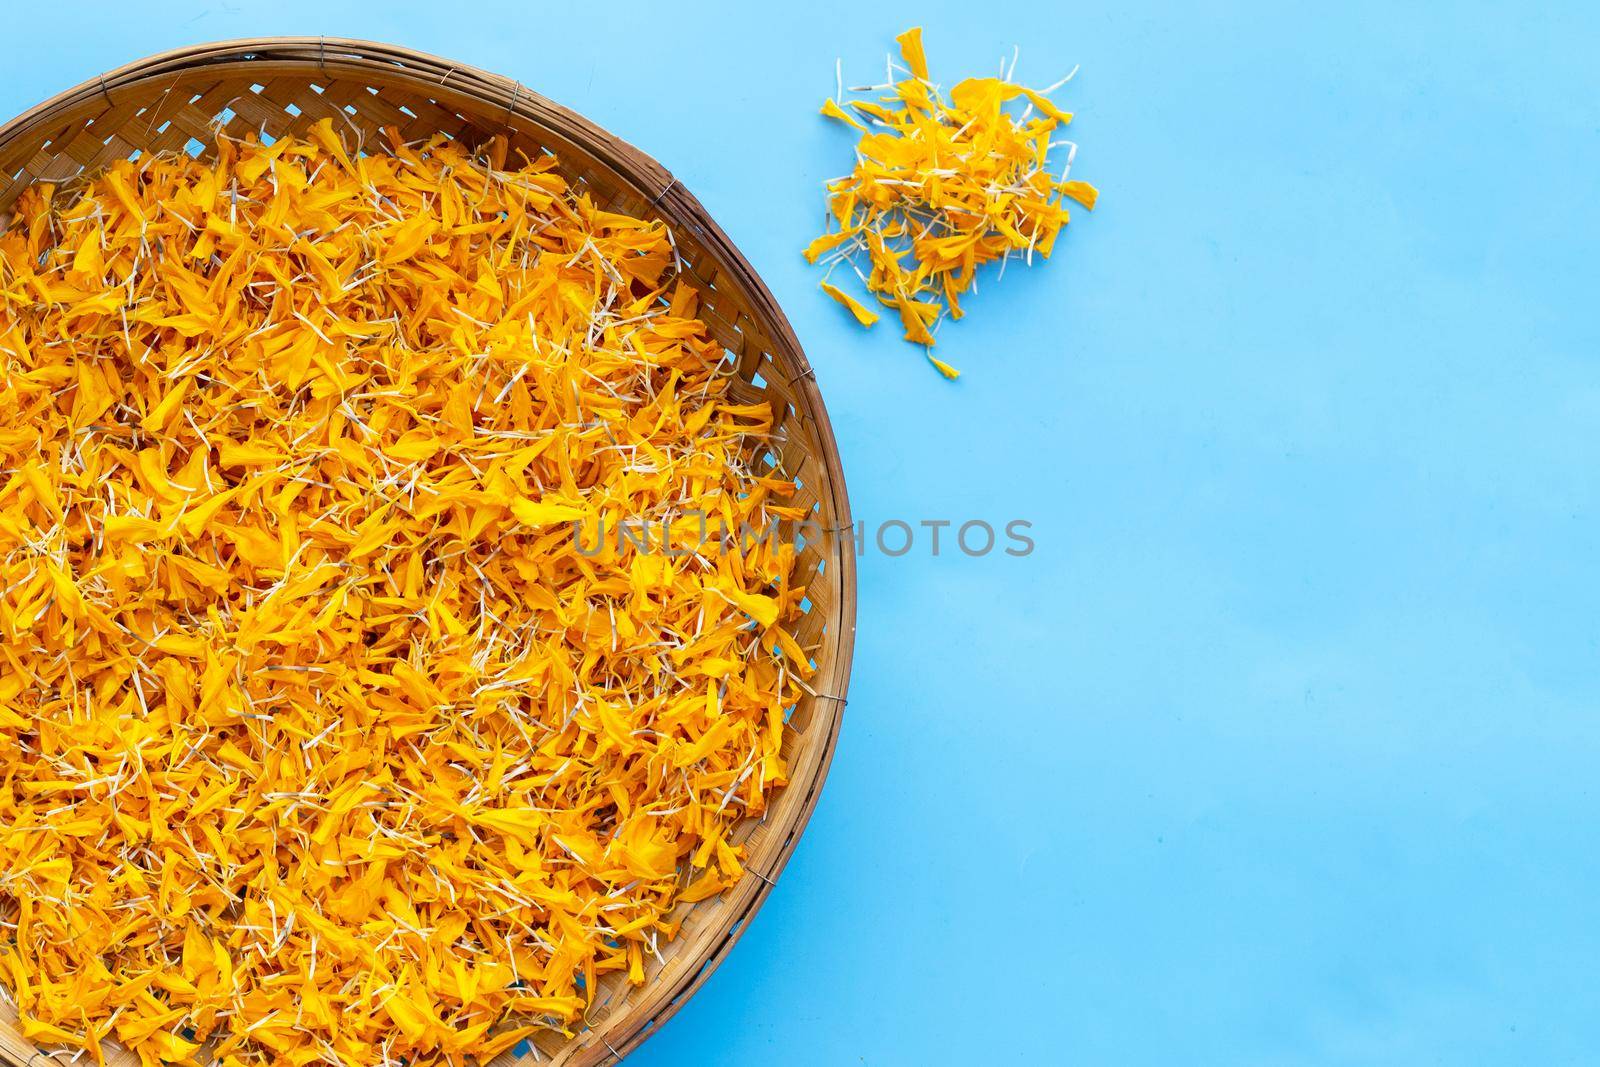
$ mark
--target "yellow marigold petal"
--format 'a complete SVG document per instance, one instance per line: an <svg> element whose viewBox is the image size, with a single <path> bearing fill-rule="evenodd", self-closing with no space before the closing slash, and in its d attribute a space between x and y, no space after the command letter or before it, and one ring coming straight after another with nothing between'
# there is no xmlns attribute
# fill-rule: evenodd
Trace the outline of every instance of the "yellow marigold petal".
<svg viewBox="0 0 1600 1067"><path fill-rule="evenodd" d="M856 236L854 230L841 230L833 233L822 235L811 242L804 251L804 255L808 262L814 263L822 255Z"/></svg>
<svg viewBox="0 0 1600 1067"><path fill-rule="evenodd" d="M852 296L827 282L821 282L820 286L827 294L850 311L851 313L862 326L869 327L878 321L879 316L868 309Z"/></svg>
<svg viewBox="0 0 1600 1067"><path fill-rule="evenodd" d="M821 115L835 119L853 127L865 133L867 128L844 110L831 98L827 98L819 110Z"/></svg>
<svg viewBox="0 0 1600 1067"><path fill-rule="evenodd" d="M928 327L924 310L925 305L906 299L899 299L895 304L900 315L906 340L932 347L936 342Z"/></svg>
<svg viewBox="0 0 1600 1067"><path fill-rule="evenodd" d="M1095 206L1098 198L1098 190L1087 182L1072 180L1061 184L1060 191L1066 196L1078 202L1087 208L1092 210Z"/></svg>
<svg viewBox="0 0 1600 1067"><path fill-rule="evenodd" d="M582 518L583 512L581 508L567 504L519 499L512 502L511 507L512 514L518 521L531 526L542 526L575 521Z"/></svg>
<svg viewBox="0 0 1600 1067"><path fill-rule="evenodd" d="M716 586L724 597L741 610L748 614L763 626L770 626L778 619L778 603L768 596L746 592L729 580L725 579Z"/></svg>
<svg viewBox="0 0 1600 1067"><path fill-rule="evenodd" d="M1064 111L1059 108L1043 94L1032 89L1022 88L1021 92L1038 109L1062 125L1069 124L1072 120L1072 114Z"/></svg>
<svg viewBox="0 0 1600 1067"><path fill-rule="evenodd" d="M922 33L921 27L913 27L894 38L900 47L901 53L913 76L923 81L929 81L928 69L921 37Z"/></svg>

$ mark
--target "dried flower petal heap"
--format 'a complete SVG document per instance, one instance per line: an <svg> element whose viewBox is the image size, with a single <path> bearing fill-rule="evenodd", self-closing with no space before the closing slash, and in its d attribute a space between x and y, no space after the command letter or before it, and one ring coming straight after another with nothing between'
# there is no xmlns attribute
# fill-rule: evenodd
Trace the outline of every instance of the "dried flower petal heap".
<svg viewBox="0 0 1600 1067"><path fill-rule="evenodd" d="M918 27L897 37L908 78L896 80L892 65L888 84L863 88L888 95L845 101L826 99L820 113L861 130L853 172L828 183L831 228L805 248L807 261L827 264L829 278L840 264L848 264L870 293L899 315L906 340L932 347L941 319L963 317L959 297L974 286L978 266L1017 255L1031 264L1035 254L1047 258L1069 217L1065 198L1093 209L1098 193L1090 184L1067 179L1073 152L1069 151L1056 176L1050 163L1057 131L1072 120L1046 94L1011 83L1008 78L986 77L963 80L945 97L930 80ZM825 281L822 287L867 327L877 319L846 293ZM928 354L935 367L952 379L959 373ZM1025 104L1017 115L1006 106L1019 99Z"/></svg>
<svg viewBox="0 0 1600 1067"><path fill-rule="evenodd" d="M64 188L27 191L0 247L0 975L32 1041L102 1054L112 1039L148 1064L480 1064L539 1030L578 1027L607 972L641 983L679 904L709 898L742 876L742 853L729 834L784 782L783 721L813 668L788 628L800 614L792 547L775 538L725 550L636 551L595 537L600 521L667 520L691 507L752 528L795 516L781 501L793 485L754 468L773 427L769 407L734 402L723 352L700 320L665 226L603 211L562 179L549 158L508 167L503 145L476 156L447 140L351 154L324 122L305 140L219 144L215 162L145 156Z"/></svg>

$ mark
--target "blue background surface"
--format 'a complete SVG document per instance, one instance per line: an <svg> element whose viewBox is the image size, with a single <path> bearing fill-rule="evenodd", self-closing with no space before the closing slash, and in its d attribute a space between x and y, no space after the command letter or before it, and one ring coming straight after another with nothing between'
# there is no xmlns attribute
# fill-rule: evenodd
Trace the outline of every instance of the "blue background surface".
<svg viewBox="0 0 1600 1067"><path fill-rule="evenodd" d="M1028 558L869 554L861 563L859 641L848 719L821 809L768 905L707 987L629 1062L652 1067L685 1064L1543 1064L1600 1062L1600 846L1593 781L1600 758L1597 491L1600 463L1595 174L1600 173L1600 17L1592 5L1356 5L1003 3L807 4L789 13L618 0L548 9L509 3L354 6L281 0L268 4L43 4L9 13L0 113L12 114L101 70L177 44L260 33L322 33L392 40L499 71L575 108L658 157L705 202L778 293L818 369L861 519L1030 519L1038 547ZM921 22L936 79L988 71L1020 41L1019 79L1042 85L1083 64L1059 100L1078 113L1075 175L1103 187L1102 208L1075 221L1049 266L982 285L968 319L942 332L939 353L967 373L946 384L887 323L864 335L822 295L798 251L821 223L820 181L848 169L850 137L814 114L842 56L848 82L877 81L894 32Z"/></svg>

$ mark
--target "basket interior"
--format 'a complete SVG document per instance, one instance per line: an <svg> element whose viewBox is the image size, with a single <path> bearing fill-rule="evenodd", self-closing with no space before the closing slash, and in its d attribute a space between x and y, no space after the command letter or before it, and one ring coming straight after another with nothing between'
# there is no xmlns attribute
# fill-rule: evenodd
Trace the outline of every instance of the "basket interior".
<svg viewBox="0 0 1600 1067"><path fill-rule="evenodd" d="M778 414L775 444L759 462L797 485L794 504L810 513L813 532L798 553L796 581L808 590L795 636L817 661L814 692L793 709L783 745L792 778L761 820L747 820L733 836L750 850L747 876L724 896L686 907L681 934L647 965L647 983L632 989L616 974L603 981L585 1029L569 1040L553 1034L504 1055L496 1064L599 1063L620 1059L689 996L721 958L770 889L813 807L837 736L853 634L854 561L849 539L832 535L851 526L837 454L811 373L782 313L738 252L688 193L657 164L572 114L514 83L418 54L364 43L310 39L213 46L157 57L90 82L0 128L0 222L22 189L149 153L212 154L218 129L231 137L299 135L319 119L330 118L352 148L382 144L382 129L395 127L408 142L443 134L473 144L504 135L515 152L554 152L567 179L608 210L668 221L687 277L701 291L701 316L736 368L735 393L744 403L766 398ZM15 1012L0 1000L0 1059L20 1064L46 1061L14 1029ZM118 1065L138 1062L120 1049L107 1061Z"/></svg>

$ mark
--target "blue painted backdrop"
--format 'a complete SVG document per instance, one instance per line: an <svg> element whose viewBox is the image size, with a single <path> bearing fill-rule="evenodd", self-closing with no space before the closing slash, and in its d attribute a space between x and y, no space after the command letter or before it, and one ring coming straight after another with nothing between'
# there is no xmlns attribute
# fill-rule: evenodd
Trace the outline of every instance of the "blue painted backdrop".
<svg viewBox="0 0 1600 1067"><path fill-rule="evenodd" d="M861 518L1032 520L1038 549L1030 556L864 558L855 685L834 771L815 821L765 910L707 988L633 1059L640 1064L1543 1064L1600 1062L1600 850L1594 782L1600 755L1599 560L1600 320L1595 311L1600 155L1600 18L1592 5L1354 5L1075 3L805 4L788 13L648 2L373 5L277 0L272 3L45 4L8 12L0 113L11 114L98 71L173 45L257 33L322 33L394 40L512 75L654 153L706 203L779 294L818 369ZM949 385L887 326L863 335L823 296L797 252L820 224L820 181L848 168L850 138L814 115L842 56L849 81L875 80L894 32L920 21L937 78L989 70L1020 41L1019 77L1042 85L1083 64L1061 100L1078 113L1076 175L1103 187L1102 208L1075 221L1051 265L983 288L967 320L941 333L940 353L967 373Z"/></svg>

